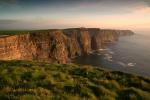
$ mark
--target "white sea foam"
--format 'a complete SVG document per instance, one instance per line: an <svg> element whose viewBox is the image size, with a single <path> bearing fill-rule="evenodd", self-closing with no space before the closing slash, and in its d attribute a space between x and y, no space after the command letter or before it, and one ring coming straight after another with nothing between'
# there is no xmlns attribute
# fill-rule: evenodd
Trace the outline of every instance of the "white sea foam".
<svg viewBox="0 0 150 100"><path fill-rule="evenodd" d="M105 59L112 62L113 60L112 59L112 55L111 55L107 53L108 54L104 54L105 57L103 58Z"/></svg>
<svg viewBox="0 0 150 100"><path fill-rule="evenodd" d="M132 67L136 65L136 63L128 63L127 65L130 67Z"/></svg>
<svg viewBox="0 0 150 100"><path fill-rule="evenodd" d="M106 51L108 49L99 49L99 51Z"/></svg>

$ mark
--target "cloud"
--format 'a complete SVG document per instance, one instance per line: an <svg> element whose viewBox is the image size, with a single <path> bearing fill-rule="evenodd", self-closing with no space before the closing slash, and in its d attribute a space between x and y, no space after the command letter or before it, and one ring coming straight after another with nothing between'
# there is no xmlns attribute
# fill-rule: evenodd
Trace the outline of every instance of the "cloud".
<svg viewBox="0 0 150 100"><path fill-rule="evenodd" d="M43 4L54 5L61 4L65 5L74 4L81 4L79 3L85 4L83 3L87 4L90 3L88 4L97 3L101 3L106 4L111 3L112 5L117 4L124 4L129 3L127 4L140 2L144 1L142 0L0 0L0 3L6 3L10 4L18 2L21 4L34 4L32 5L37 4ZM150 4L148 3L150 3L149 0L144 0L145 4L146 3Z"/></svg>
<svg viewBox="0 0 150 100"><path fill-rule="evenodd" d="M118 27L129 27L129 23L130 24L137 27L136 24L140 25L142 23L150 21L150 19L148 15L150 12L150 0L0 0L0 6L4 4L3 9L0 9L1 14L0 18L5 20L0 20L0 27L4 26L7 28L20 28L25 27L23 28L40 27L46 28L51 27L57 27L62 26L60 27L69 26L89 26L87 25L94 27L94 26L101 27L101 26L108 27L113 27L111 26ZM18 18L22 19L20 20L12 20ZM4 19L7 18L9 19ZM25 20L28 19L30 20Z"/></svg>
<svg viewBox="0 0 150 100"><path fill-rule="evenodd" d="M0 24L9 24L21 22L19 20L7 19L0 19Z"/></svg>
<svg viewBox="0 0 150 100"><path fill-rule="evenodd" d="M19 0L0 0L0 4L16 4L18 1Z"/></svg>
<svg viewBox="0 0 150 100"><path fill-rule="evenodd" d="M149 6L150 6L150 0L143 0L143 3L144 1L146 5Z"/></svg>
<svg viewBox="0 0 150 100"><path fill-rule="evenodd" d="M45 19L40 18L40 19L38 18L36 19L28 19L22 20L18 19L14 20L16 19L13 20L9 19L0 19L0 30L15 29L42 29L57 28L61 28L66 26L67 27L71 26L67 24L69 23L66 24L66 22L65 24L63 20L57 20L59 19L55 20L51 20Z"/></svg>
<svg viewBox="0 0 150 100"><path fill-rule="evenodd" d="M150 12L150 7L144 6L146 7L142 7L137 9L133 11L133 13L142 14L149 14Z"/></svg>

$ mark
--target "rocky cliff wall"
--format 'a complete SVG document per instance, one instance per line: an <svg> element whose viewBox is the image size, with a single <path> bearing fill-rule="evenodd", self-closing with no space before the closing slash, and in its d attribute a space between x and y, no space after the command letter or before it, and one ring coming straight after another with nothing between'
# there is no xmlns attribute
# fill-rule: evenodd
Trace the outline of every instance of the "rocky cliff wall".
<svg viewBox="0 0 150 100"><path fill-rule="evenodd" d="M33 60L48 61L52 62L56 61L59 63L66 63L66 62L68 59L67 53L69 53L66 50L64 41L65 37L62 33L61 31L53 31L55 32L37 33L30 33L22 35L18 35L3 37L5 38L0 38L0 60L15 60L13 59L22 60Z"/></svg>
<svg viewBox="0 0 150 100"><path fill-rule="evenodd" d="M8 36L3 38L0 38L0 59L3 60L7 60L18 59L22 59L26 57L26 58L30 60L30 59L34 59L33 58L32 56L26 56L28 55L32 55L33 52L33 54L35 53L34 48L35 50L35 48L32 42L29 41L29 34L25 34L25 35L12 36ZM30 50L31 49L32 49L34 50ZM31 52L28 52L29 51Z"/></svg>
<svg viewBox="0 0 150 100"><path fill-rule="evenodd" d="M131 30L129 34L128 32L130 31L123 30L125 31L117 30L104 30L96 28L75 28L73 29L57 30L42 32L26 33L28 34L10 36L0 37L0 60L35 60L52 62L63 63L67 63L70 58L73 58L77 56L90 54L92 50L97 50L103 48L104 48L105 44L108 43L116 42L121 35L130 35L132 31Z"/></svg>
<svg viewBox="0 0 150 100"><path fill-rule="evenodd" d="M119 30L115 31L120 35L118 36L126 36L133 35L135 33L133 31L129 30Z"/></svg>

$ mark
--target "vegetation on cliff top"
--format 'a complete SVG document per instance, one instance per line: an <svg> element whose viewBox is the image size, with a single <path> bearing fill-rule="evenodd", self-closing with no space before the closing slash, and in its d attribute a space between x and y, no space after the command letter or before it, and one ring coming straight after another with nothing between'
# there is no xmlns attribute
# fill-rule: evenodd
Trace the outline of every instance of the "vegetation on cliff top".
<svg viewBox="0 0 150 100"><path fill-rule="evenodd" d="M25 34L29 32L31 33L38 32L47 32L55 30L58 30L56 29L49 29L45 30L0 30L0 35L14 35Z"/></svg>
<svg viewBox="0 0 150 100"><path fill-rule="evenodd" d="M116 71L109 71L103 70L99 68L87 66L83 66L70 64L65 64L61 65L57 64L52 64L35 62L21 61L0 61L0 100L50 100L48 99L57 100L82 100L80 99L89 100L98 100L96 99L105 100L115 100L113 99L122 100L148 100L150 95L150 79L142 77L124 73Z"/></svg>

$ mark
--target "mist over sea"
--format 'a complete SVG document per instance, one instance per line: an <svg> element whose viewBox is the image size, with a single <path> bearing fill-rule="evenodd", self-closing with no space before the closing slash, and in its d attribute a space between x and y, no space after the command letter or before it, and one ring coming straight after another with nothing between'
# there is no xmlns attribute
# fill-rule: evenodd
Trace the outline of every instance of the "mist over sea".
<svg viewBox="0 0 150 100"><path fill-rule="evenodd" d="M79 57L73 61L79 64L83 64L90 65L99 66L112 70L122 71L124 72L136 74L138 75L150 77L150 35L148 34L136 34L132 36L129 36L121 37L118 42L114 44L110 44L106 47L107 49L107 53L101 54L92 54L87 56L81 57Z"/></svg>

